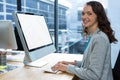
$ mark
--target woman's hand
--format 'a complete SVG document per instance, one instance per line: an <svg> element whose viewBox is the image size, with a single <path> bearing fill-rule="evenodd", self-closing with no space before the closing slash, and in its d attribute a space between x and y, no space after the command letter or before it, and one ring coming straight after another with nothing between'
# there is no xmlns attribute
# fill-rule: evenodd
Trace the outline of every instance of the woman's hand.
<svg viewBox="0 0 120 80"><path fill-rule="evenodd" d="M76 65L76 62L71 62L65 61L61 61L59 62L52 67L53 72L54 71L58 70L65 71L67 70L67 67L69 64Z"/></svg>
<svg viewBox="0 0 120 80"><path fill-rule="evenodd" d="M53 66L52 69L54 71L58 70L62 71L66 71L67 70L67 66L69 65L66 65L60 62L59 62Z"/></svg>
<svg viewBox="0 0 120 80"><path fill-rule="evenodd" d="M69 64L76 65L76 62L70 62L66 61L62 61L57 63L61 63L67 65Z"/></svg>

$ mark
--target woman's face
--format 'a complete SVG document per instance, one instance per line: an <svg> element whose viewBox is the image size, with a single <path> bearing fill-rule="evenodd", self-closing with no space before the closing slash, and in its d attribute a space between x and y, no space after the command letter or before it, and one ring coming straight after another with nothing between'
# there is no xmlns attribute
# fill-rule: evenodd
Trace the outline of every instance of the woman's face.
<svg viewBox="0 0 120 80"><path fill-rule="evenodd" d="M97 26L98 21L97 23L97 17L95 13L93 11L91 6L90 5L86 5L83 10L82 15L82 19L84 28L89 28L95 26Z"/></svg>

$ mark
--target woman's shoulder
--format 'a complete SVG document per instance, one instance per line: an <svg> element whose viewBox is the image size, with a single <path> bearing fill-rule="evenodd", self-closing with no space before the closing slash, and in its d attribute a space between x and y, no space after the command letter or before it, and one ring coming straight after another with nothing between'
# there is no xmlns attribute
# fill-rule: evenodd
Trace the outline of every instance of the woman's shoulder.
<svg viewBox="0 0 120 80"><path fill-rule="evenodd" d="M96 32L93 36L93 39L101 41L104 41L109 42L109 40L107 36L104 32L100 31Z"/></svg>

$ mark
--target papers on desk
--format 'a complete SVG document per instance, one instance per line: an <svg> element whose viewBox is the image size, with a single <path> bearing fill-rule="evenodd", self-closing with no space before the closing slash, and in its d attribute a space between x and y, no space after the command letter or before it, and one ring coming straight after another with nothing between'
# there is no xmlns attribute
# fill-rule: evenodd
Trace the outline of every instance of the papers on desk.
<svg viewBox="0 0 120 80"><path fill-rule="evenodd" d="M13 70L21 67L21 66L14 65L10 64L5 65L7 66L0 66L0 74Z"/></svg>
<svg viewBox="0 0 120 80"><path fill-rule="evenodd" d="M18 54L16 55L7 55L7 61L18 61L23 62L24 58L24 54Z"/></svg>

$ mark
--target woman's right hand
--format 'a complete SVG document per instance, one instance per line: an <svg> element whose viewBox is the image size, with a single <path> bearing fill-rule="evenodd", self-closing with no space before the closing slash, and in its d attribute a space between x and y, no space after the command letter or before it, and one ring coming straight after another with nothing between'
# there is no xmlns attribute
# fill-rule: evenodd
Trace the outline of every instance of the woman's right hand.
<svg viewBox="0 0 120 80"><path fill-rule="evenodd" d="M66 65L73 64L71 65L76 65L76 62L72 62L66 61L61 61L57 63L61 63Z"/></svg>

